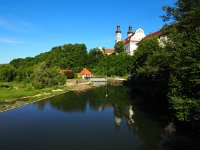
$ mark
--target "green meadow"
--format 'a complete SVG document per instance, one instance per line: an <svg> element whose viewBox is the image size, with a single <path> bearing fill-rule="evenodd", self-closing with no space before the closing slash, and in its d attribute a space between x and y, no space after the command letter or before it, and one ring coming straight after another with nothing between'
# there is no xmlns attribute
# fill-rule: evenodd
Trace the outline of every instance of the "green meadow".
<svg viewBox="0 0 200 150"><path fill-rule="evenodd" d="M63 87L65 86L59 87L55 87L40 89L35 89L32 85L31 83L15 82L0 82L0 102L9 102L16 101L18 99L24 99L24 98L33 96L41 94L42 95L44 95L46 93L51 93L52 91L52 90L60 88L59 89L65 88Z"/></svg>

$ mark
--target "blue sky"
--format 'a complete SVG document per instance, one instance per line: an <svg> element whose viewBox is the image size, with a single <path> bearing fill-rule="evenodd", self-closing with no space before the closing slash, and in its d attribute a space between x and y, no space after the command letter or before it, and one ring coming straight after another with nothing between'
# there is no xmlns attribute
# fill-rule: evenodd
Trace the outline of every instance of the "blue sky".
<svg viewBox="0 0 200 150"><path fill-rule="evenodd" d="M0 0L0 63L8 63L15 58L19 58L32 57L43 52L49 51L52 47L69 43L83 43L87 45L88 50L95 47L100 46L110 48L114 47L116 26L120 22L122 33L122 38L125 38L127 33L128 27L131 23L134 31L135 30L140 27L144 30L146 35L152 32L159 30L163 25L162 19L158 18L163 14L162 7L164 5L172 5L177 0L101 0Z"/></svg>

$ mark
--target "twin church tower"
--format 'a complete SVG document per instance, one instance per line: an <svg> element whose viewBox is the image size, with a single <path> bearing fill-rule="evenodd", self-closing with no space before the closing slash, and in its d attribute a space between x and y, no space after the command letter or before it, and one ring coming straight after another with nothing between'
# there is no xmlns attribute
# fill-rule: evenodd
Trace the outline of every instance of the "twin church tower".
<svg viewBox="0 0 200 150"><path fill-rule="evenodd" d="M138 28L134 33L132 30L132 26L130 25L128 29L127 36L127 38L123 40L122 39L120 25L117 25L116 36L115 44L116 43L120 41L123 42L125 46L125 50L127 54L132 55L133 55L135 49L136 51L137 47L137 43L139 42L146 36L144 32L141 28Z"/></svg>

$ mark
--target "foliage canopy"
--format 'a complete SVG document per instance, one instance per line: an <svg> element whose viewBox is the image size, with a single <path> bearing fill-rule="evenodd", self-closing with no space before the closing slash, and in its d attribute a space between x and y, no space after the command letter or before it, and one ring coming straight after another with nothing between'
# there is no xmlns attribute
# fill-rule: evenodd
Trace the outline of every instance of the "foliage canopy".
<svg viewBox="0 0 200 150"><path fill-rule="evenodd" d="M132 75L130 81L131 85L145 88L146 87L154 92L168 96L168 101L171 111L176 119L181 122L188 122L194 124L199 125L200 115L200 50L200 0L178 0L173 7L164 6L163 8L166 12L166 16L162 16L163 20L169 23L168 27L163 28L163 33L168 36L168 41L166 42L164 47L159 47L158 40L154 39L148 39L140 42L134 56L134 60L132 70Z"/></svg>

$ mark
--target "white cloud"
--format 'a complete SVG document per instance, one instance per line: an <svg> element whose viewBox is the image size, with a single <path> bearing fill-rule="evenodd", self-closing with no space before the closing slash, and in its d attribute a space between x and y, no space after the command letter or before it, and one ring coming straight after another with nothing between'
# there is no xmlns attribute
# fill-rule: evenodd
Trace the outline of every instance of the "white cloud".
<svg viewBox="0 0 200 150"><path fill-rule="evenodd" d="M17 32L21 32L32 33L34 29L34 27L31 23L24 21L16 19L5 19L4 17L0 16L0 28L8 30Z"/></svg>
<svg viewBox="0 0 200 150"><path fill-rule="evenodd" d="M9 44L21 44L25 42L23 41L22 41L14 39L6 38L0 37L0 43Z"/></svg>

